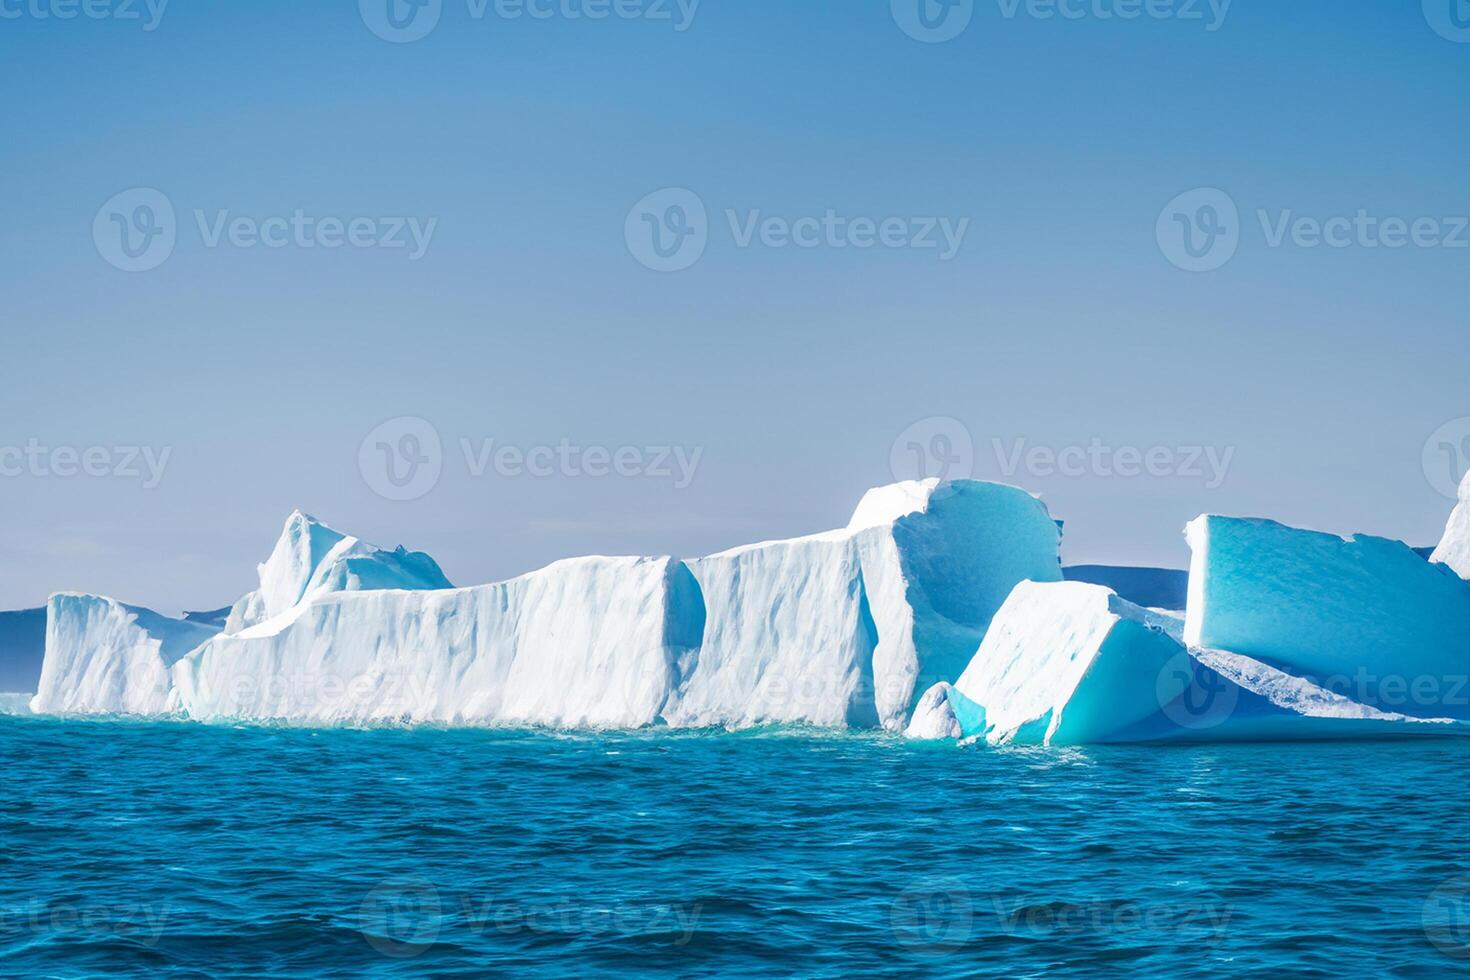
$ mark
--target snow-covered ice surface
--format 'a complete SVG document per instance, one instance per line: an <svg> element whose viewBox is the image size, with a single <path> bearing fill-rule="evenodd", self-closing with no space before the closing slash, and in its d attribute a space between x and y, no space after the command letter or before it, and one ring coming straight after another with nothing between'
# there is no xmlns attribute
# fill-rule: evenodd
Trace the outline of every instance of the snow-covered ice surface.
<svg viewBox="0 0 1470 980"><path fill-rule="evenodd" d="M1189 524L1186 535L1193 550L1185 638L1191 648L1230 650L1385 711L1425 718L1452 717L1470 719L1470 586L1445 565L1427 562L1402 542L1370 536L1348 537L1297 529L1267 520L1204 516Z"/></svg>
<svg viewBox="0 0 1470 980"><path fill-rule="evenodd" d="M173 619L144 608L126 605L105 597L63 592L52 597L47 608L46 652L37 693L30 706L35 713L120 713L150 715L167 712L172 690L171 668L184 656L219 631L215 627Z"/></svg>
<svg viewBox="0 0 1470 980"><path fill-rule="evenodd" d="M1431 561L1442 563L1451 568L1463 579L1470 579L1470 472L1467 473L1459 489L1459 498L1456 506L1452 512L1441 540L1431 556Z"/></svg>

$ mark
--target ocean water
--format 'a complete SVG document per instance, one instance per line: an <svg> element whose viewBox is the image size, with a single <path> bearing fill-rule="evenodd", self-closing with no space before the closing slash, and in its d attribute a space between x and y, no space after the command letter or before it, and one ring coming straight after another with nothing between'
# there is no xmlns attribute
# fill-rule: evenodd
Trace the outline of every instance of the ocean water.
<svg viewBox="0 0 1470 980"><path fill-rule="evenodd" d="M1470 741L1003 750L909 743L892 737L801 733L574 735L448 730L327 731L0 717L0 976L482 977L486 976L971 977L1440 977L1470 974Z"/></svg>

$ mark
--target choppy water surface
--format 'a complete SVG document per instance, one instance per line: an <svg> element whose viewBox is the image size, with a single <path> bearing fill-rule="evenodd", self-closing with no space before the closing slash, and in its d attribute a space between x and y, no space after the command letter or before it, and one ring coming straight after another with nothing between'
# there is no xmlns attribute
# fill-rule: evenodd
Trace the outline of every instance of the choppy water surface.
<svg viewBox="0 0 1470 980"><path fill-rule="evenodd" d="M322 731L0 717L0 975L421 976L1077 976L1425 976L1470 974L1470 741L1011 751L910 744L894 738L789 733L585 736L442 730Z"/></svg>

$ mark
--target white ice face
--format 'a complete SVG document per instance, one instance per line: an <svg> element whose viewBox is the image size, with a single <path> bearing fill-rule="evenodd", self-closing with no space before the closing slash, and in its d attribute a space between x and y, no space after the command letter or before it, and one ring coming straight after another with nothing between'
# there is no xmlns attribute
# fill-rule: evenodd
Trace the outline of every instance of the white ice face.
<svg viewBox="0 0 1470 980"><path fill-rule="evenodd" d="M1459 500L1449 519L1441 541L1431 557L1431 561L1442 563L1454 570L1463 579L1470 580L1470 472L1467 473L1459 489Z"/></svg>
<svg viewBox="0 0 1470 980"><path fill-rule="evenodd" d="M737 727L786 722L842 727L904 727L922 687L957 676L1011 588L1022 579L1058 580L1059 529L1042 504L1025 491L993 484L925 481L877 489L865 497L848 528L803 538L748 546L700 560L591 558L563 562L505 583L453 590L428 556L378 549L295 512L260 572L260 588L237 603L221 635L189 633L194 648L167 657L127 654L153 641L93 635L107 618L72 617L54 636L46 657L59 665L41 703L61 710L180 712L196 718L266 718L324 722L432 721L449 723L616 727L658 724ZM92 674L129 679L85 698L68 697L69 678ZM173 622L149 613L155 632Z"/></svg>

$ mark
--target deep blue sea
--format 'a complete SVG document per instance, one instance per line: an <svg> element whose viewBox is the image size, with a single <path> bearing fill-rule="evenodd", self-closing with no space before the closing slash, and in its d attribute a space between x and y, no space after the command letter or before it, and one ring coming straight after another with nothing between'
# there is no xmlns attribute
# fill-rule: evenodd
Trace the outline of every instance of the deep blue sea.
<svg viewBox="0 0 1470 980"><path fill-rule="evenodd" d="M1437 977L1470 975L1470 741L1006 750L911 744L892 737L801 733L582 735L431 730L330 731L0 717L0 973L5 976L376 977L592 976L865 977Z"/></svg>

